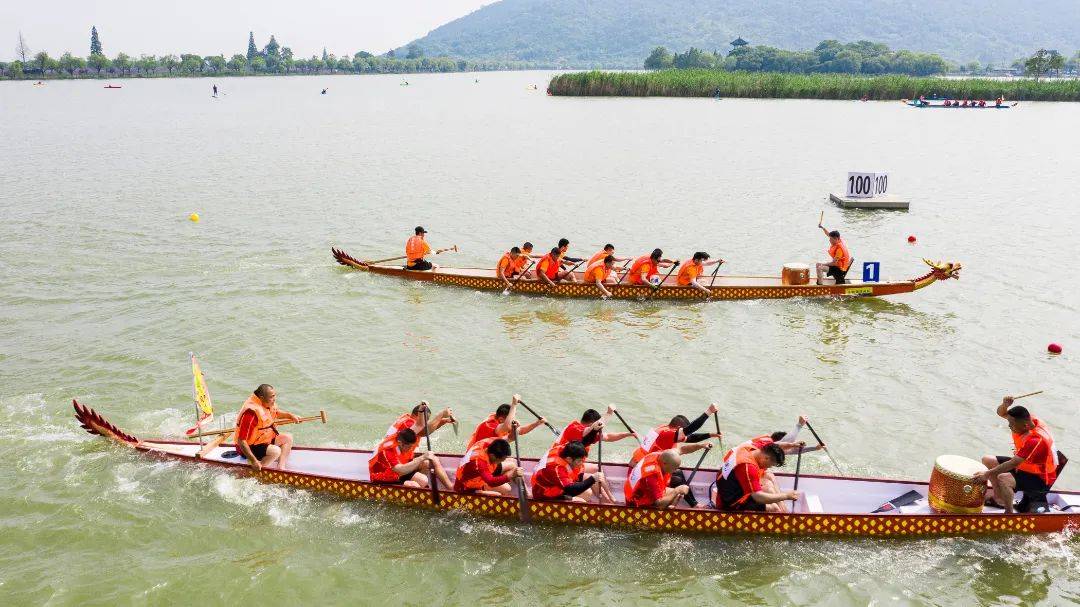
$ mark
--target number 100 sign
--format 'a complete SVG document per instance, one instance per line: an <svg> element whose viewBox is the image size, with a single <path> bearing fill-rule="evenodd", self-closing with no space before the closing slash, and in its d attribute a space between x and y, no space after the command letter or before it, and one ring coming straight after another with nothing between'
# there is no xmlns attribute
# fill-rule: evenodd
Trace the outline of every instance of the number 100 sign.
<svg viewBox="0 0 1080 607"><path fill-rule="evenodd" d="M867 173L849 172L847 181L846 192L846 197L851 198L872 198L876 196L884 195L887 191L888 185L888 174L884 172L872 173Z"/></svg>

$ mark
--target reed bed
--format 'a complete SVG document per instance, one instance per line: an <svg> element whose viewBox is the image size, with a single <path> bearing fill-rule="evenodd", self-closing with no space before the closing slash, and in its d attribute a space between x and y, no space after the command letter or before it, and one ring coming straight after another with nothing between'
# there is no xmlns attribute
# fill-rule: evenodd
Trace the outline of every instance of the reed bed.
<svg viewBox="0 0 1080 607"><path fill-rule="evenodd" d="M875 100L911 99L921 95L965 99L995 99L999 94L1010 100L1053 101L1080 101L1080 80L1033 80L953 79L896 75L868 76L841 74L801 74L727 71L703 69L672 69L652 72L614 72L596 71L562 74L554 77L548 85L549 94L562 96L695 97L711 97L719 93L720 97L743 98L815 99L851 100L866 97Z"/></svg>

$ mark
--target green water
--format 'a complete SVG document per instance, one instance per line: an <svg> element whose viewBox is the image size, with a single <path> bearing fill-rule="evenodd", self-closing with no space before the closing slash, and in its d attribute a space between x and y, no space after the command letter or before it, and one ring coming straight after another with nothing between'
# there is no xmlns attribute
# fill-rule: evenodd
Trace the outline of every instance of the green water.
<svg viewBox="0 0 1080 607"><path fill-rule="evenodd" d="M857 541L717 538L519 524L356 503L234 478L222 472L147 460L86 435L72 421L70 400L77 397L137 436L176 434L191 421L189 350L200 355L218 411L233 411L259 382L274 383L282 405L304 414L326 408L331 422L295 429L301 444L371 447L398 414L422 398L452 408L469 428L515 391L561 426L585 409L613 402L641 428L721 402L723 429L732 439L786 427L806 412L850 474L925 479L937 454L1007 453L1009 436L992 411L1003 393L1047 390L1026 403L1050 425L1065 453L1077 452L1077 258L1080 111L1070 104L1026 104L1014 111L941 115L880 103L548 98L544 73L413 76L406 88L394 77L247 79L218 83L226 95L212 100L209 80L132 81L110 91L93 82L0 83L0 452L0 603L22 605L127 604L607 604L990 605L1080 603L1080 545L1070 536ZM699 303L552 301L414 284L349 271L332 263L332 244L365 258L396 255L415 224L424 224L434 245L461 248L443 264L491 266L506 247L528 239L544 247L567 235L581 255L612 241L627 255L659 246L679 258L701 248L728 259L731 273L776 273L784 262L820 260L827 244L815 226L822 209L828 226L843 231L857 261L880 261L886 278L922 275L922 257L963 262L963 278L890 300ZM825 201L851 170L889 170L892 190L914 200L909 213L842 212ZM522 438L523 451L539 455L550 439L540 431ZM439 432L435 449L460 452L463 439ZM1080 488L1079 466L1066 469L1058 487ZM828 460L811 455L803 468L827 473ZM629 442L604 448L613 459L629 456ZM1066 345L1062 357L1044 353L1051 340Z"/></svg>

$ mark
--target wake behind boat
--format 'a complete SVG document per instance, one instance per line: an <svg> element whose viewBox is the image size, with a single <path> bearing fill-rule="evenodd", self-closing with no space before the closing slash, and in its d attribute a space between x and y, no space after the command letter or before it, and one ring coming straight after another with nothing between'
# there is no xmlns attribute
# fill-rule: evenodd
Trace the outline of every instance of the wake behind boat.
<svg viewBox="0 0 1080 607"><path fill-rule="evenodd" d="M255 471L228 445L215 446L199 458L200 445L170 440L142 440L121 430L93 410L73 401L77 420L90 434L101 435L144 455L214 467L264 482L333 494L343 498L378 502L443 511L463 511L485 517L671 532L688 532L718 535L737 534L823 536L936 536L1017 533L1045 533L1080 527L1080 491L1052 491L1047 495L1048 513L1006 514L999 508L988 507L974 514L938 514L929 506L935 494L933 477L931 482L776 473L780 489L791 489L797 477L802 495L791 512L735 512L677 507L664 509L564 501L521 500L516 488L510 496L468 494L370 482L367 465L373 454L368 450L295 446L285 469L270 467ZM610 480L617 502L622 502L621 485L627 474L627 464L604 463L602 470ZM693 492L706 496L718 470L702 468L690 484ZM436 454L442 465L451 475L462 454ZM521 458L530 470L537 459ZM527 516L521 516L524 501Z"/></svg>
<svg viewBox="0 0 1080 607"><path fill-rule="evenodd" d="M621 284L608 286L612 299L699 300L732 300L843 297L878 297L912 292L926 287L938 281L959 277L960 264L948 263L933 263L926 261L931 269L925 274L908 280L885 282L849 282L845 284L803 285L787 284L782 276L725 275L716 277L713 281L706 277L701 281L709 288L710 296L691 286L678 286L675 276L668 276L658 286ZM381 265L359 260L340 249L332 248L333 257L339 264L362 271L409 280L461 287L484 291L504 291L505 285L492 268L459 268L441 267L426 271L409 270L400 265ZM584 272L574 272L577 282L563 282L550 286L538 280L521 279L513 281L513 292L541 296L571 298L598 298L602 294L595 285L583 283Z"/></svg>

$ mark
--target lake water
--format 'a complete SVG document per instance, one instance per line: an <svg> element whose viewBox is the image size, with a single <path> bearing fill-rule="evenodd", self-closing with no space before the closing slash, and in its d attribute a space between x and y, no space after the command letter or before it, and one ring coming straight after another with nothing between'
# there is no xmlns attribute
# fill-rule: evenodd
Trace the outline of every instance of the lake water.
<svg viewBox="0 0 1080 607"><path fill-rule="evenodd" d="M517 524L349 502L177 464L153 463L86 435L72 421L70 400L77 397L136 435L176 434L189 425L192 407L188 351L200 355L218 410L232 412L261 381L276 385L282 405L304 414L326 408L331 423L295 429L300 444L372 447L393 418L422 398L454 408L468 429L516 390L560 426L586 408L616 403L632 423L646 429L678 412L694 416L715 399L728 440L791 426L800 411L809 415L849 474L926 479L938 454L1007 453L1012 444L994 409L1003 394L1047 390L1024 403L1051 426L1062 449L1080 462L1078 323L1080 104L1023 104L1011 111L923 112L894 103L683 99L575 99L546 97L547 72L407 76L319 77L222 79L217 100L207 79L123 81L121 90L104 90L101 82L0 83L0 447L0 602L7 604L448 604L692 604L967 605L1080 603L1080 543L1072 536L858 541L720 538ZM904 279L925 273L922 257L963 262L962 278L888 300L670 303L562 301L472 292L351 272L333 263L331 245L368 259L399 254L414 225L424 225L434 246L460 246L442 265L492 266L504 249L527 239L547 248L565 235L584 256L610 240L626 255L661 247L681 259L702 248L727 260L726 273L777 273L784 262L821 260L827 243L815 225L823 209L827 227L842 230L857 262L880 260L884 277ZM846 212L826 201L852 170L889 170L890 190L913 200L911 212ZM551 437L540 430L521 440L527 454L541 454ZM440 431L435 449L460 452L463 439ZM1072 465L1057 486L1080 488L1080 464ZM812 454L803 469L827 473L829 461ZM625 441L604 449L614 459L630 455ZM1052 340L1065 344L1063 356L1045 354Z"/></svg>

